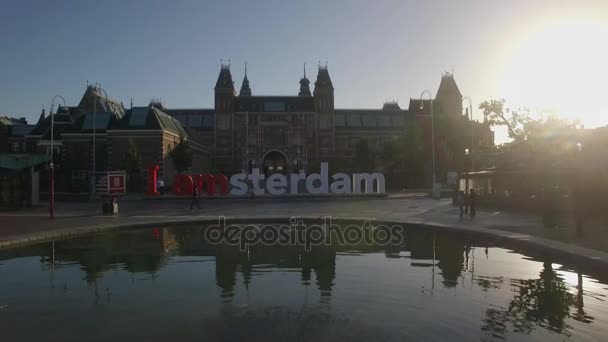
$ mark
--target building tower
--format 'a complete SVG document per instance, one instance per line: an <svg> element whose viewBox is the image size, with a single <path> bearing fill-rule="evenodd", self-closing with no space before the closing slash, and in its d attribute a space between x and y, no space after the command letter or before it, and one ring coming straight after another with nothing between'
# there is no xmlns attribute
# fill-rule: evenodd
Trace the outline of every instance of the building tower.
<svg viewBox="0 0 608 342"><path fill-rule="evenodd" d="M244 78L242 82L241 88L239 94L239 96L252 96L252 92L250 87L248 78L247 77L247 62L245 62L245 73Z"/></svg>
<svg viewBox="0 0 608 342"><path fill-rule="evenodd" d="M328 70L327 65L323 66L319 66L317 78L315 82L314 96L315 104L315 109L317 113L328 113L333 112L334 108L334 89Z"/></svg>
<svg viewBox="0 0 608 342"><path fill-rule="evenodd" d="M462 115L462 95L455 81L453 74L447 72L443 74L436 96L434 103L434 111L436 115L445 115L449 116Z"/></svg>
<svg viewBox="0 0 608 342"><path fill-rule="evenodd" d="M215 91L215 111L222 113L232 113L234 110L234 103L235 91L229 64L222 64L220 72L214 89Z"/></svg>
<svg viewBox="0 0 608 342"><path fill-rule="evenodd" d="M306 74L306 63L304 63L304 71L303 76L300 80L300 90L298 96L311 96L310 88L309 87L310 81L307 79Z"/></svg>

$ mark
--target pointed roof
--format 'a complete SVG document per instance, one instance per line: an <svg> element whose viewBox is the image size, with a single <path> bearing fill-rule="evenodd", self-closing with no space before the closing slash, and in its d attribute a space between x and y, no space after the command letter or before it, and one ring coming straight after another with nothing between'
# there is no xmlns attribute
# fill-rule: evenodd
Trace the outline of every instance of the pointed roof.
<svg viewBox="0 0 608 342"><path fill-rule="evenodd" d="M222 89L229 89L233 91L234 91L234 82L233 82L231 73L229 65L222 65L221 68L215 87L215 90Z"/></svg>
<svg viewBox="0 0 608 342"><path fill-rule="evenodd" d="M241 88L239 94L239 96L252 96L252 92L250 87L248 78L247 77L247 62L245 62L245 73Z"/></svg>
<svg viewBox="0 0 608 342"><path fill-rule="evenodd" d="M189 138L188 133L177 119L157 108L148 106L149 107L134 107L128 110L126 114L119 120L114 122L110 122L110 129L125 130L154 130L161 129L186 138Z"/></svg>
<svg viewBox="0 0 608 342"><path fill-rule="evenodd" d="M93 85L88 85L86 90L79 104L76 108L76 111L82 114L93 111L93 104L95 104L95 109L100 112L112 112L121 117L125 114L125 109L121 103L112 99L106 97L105 91L103 91L100 87Z"/></svg>
<svg viewBox="0 0 608 342"><path fill-rule="evenodd" d="M317 78L315 82L315 91L319 88L328 88L332 90L334 89L333 86L330 75L329 75L327 66L320 66L319 65Z"/></svg>
<svg viewBox="0 0 608 342"><path fill-rule="evenodd" d="M306 63L304 63L304 68L303 77L299 80L300 86L300 90L298 96L311 96L310 88L309 87L310 81L307 79L306 74Z"/></svg>
<svg viewBox="0 0 608 342"><path fill-rule="evenodd" d="M37 122L38 123L42 122L45 118L45 109L42 109L41 113Z"/></svg>
<svg viewBox="0 0 608 342"><path fill-rule="evenodd" d="M454 77L452 73L445 72L442 76L441 82L437 91L436 98L440 98L448 96L454 96L463 97L455 81Z"/></svg>

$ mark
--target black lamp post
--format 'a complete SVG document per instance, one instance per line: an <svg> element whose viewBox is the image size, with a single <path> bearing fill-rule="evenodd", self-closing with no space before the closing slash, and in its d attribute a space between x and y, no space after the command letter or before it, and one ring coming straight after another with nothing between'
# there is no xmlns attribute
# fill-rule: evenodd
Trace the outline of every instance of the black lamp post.
<svg viewBox="0 0 608 342"><path fill-rule="evenodd" d="M469 162L470 152L469 148L466 148L465 151L465 194L468 194L469 190Z"/></svg>

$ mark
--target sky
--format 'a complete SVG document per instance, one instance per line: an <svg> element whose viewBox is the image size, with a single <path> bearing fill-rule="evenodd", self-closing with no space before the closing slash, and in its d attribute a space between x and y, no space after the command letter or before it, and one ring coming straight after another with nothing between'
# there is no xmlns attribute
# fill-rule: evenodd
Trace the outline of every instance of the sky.
<svg viewBox="0 0 608 342"><path fill-rule="evenodd" d="M425 88L435 94L443 72L453 72L462 94L473 99L475 118L482 118L478 104L491 98L505 98L511 108L526 107L539 112L554 112L567 119L579 119L587 128L608 125L608 111L605 107L608 75L608 1L513 0L409 1L404 0L282 1L173 1L0 0L0 113L36 120L42 108L48 110L55 94L64 97L68 105L77 105L88 82L100 84L110 97L129 105L132 99L134 106L147 105L151 98L161 98L165 106L172 108L212 108L214 88L222 60L230 60L235 87L240 88L246 60L253 95L297 95L305 61L309 79L314 82L317 65L327 63L334 86L336 108L380 108L386 100L396 100L405 109L410 97L418 98ZM505 139L499 131L497 143Z"/></svg>

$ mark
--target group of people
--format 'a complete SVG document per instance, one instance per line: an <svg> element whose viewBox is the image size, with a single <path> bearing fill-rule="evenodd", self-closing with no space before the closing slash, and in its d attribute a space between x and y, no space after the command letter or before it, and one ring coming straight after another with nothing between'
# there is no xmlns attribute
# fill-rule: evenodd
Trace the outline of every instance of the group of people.
<svg viewBox="0 0 608 342"><path fill-rule="evenodd" d="M459 216L462 218L465 214L469 214L471 218L474 218L476 214L476 195L474 189L470 189L468 196L464 191L459 191L456 197L455 203L459 208Z"/></svg>

